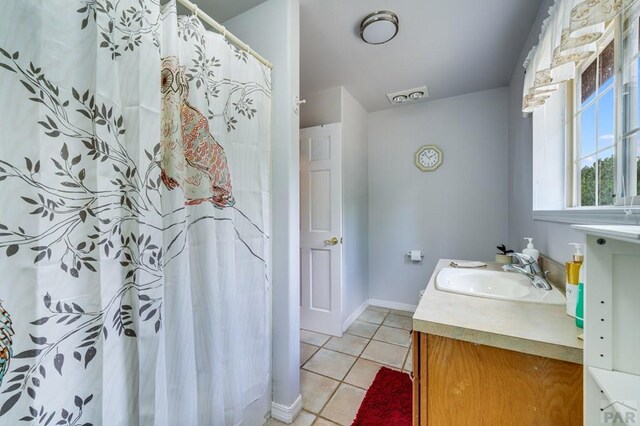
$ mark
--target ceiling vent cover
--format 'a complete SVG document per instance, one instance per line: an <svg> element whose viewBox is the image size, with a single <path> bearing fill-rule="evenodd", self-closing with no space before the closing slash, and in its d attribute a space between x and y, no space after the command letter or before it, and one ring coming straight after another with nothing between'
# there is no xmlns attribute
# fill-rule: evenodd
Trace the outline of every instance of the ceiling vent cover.
<svg viewBox="0 0 640 426"><path fill-rule="evenodd" d="M393 104L403 104L423 100L429 96L428 91L426 85L421 87L415 88L392 93L389 93L386 95L389 101Z"/></svg>

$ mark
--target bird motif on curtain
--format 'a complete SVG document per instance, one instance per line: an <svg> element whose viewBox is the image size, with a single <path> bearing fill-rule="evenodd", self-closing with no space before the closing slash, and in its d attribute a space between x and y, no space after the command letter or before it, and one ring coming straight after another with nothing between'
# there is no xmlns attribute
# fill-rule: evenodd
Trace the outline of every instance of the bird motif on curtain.
<svg viewBox="0 0 640 426"><path fill-rule="evenodd" d="M10 360L13 354L12 349L12 337L14 334L11 318L0 302L0 386L2 383L3 379L9 368Z"/></svg>
<svg viewBox="0 0 640 426"><path fill-rule="evenodd" d="M218 208L232 207L235 203L232 191L231 178L224 150L211 134L207 119L200 111L188 102L189 89L184 66L180 66L178 60L174 55L162 59L161 83L162 97L162 125L161 144L162 150L161 177L168 190L180 186L185 194L185 205L193 205L208 201Z"/></svg>

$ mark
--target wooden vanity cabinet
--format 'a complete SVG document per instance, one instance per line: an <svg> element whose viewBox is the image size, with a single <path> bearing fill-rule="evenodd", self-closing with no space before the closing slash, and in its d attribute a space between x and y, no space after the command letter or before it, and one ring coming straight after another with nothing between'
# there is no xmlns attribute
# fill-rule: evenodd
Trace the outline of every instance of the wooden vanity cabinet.
<svg viewBox="0 0 640 426"><path fill-rule="evenodd" d="M583 425L583 372L582 365L504 349L413 331L413 361L414 371L413 394L413 426L462 426L466 425L509 426L513 425L558 426Z"/></svg>

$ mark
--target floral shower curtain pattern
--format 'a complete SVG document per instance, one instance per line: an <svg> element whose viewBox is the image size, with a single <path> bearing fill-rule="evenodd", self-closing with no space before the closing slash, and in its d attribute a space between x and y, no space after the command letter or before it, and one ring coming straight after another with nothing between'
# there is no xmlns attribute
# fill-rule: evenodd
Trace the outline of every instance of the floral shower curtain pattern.
<svg viewBox="0 0 640 426"><path fill-rule="evenodd" d="M0 4L0 196L0 424L122 425L228 425L242 423L244 409L265 395L269 379L269 195L270 71L228 42L222 36L205 30L195 17L177 17L174 1L162 7L157 0L94 0L10 1Z"/></svg>

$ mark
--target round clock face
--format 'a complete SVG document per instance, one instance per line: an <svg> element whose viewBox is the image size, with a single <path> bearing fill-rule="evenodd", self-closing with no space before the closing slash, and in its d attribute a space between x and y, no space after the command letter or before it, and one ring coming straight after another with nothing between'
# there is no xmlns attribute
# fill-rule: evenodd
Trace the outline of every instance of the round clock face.
<svg viewBox="0 0 640 426"><path fill-rule="evenodd" d="M420 163L425 167L432 168L438 163L439 159L439 154L435 149L430 148L424 150L420 155Z"/></svg>
<svg viewBox="0 0 640 426"><path fill-rule="evenodd" d="M432 145L425 145L419 149L416 153L415 161L416 165L420 170L425 171L432 171L441 165L443 158L443 154L441 150L437 147Z"/></svg>

